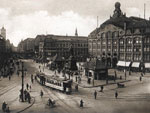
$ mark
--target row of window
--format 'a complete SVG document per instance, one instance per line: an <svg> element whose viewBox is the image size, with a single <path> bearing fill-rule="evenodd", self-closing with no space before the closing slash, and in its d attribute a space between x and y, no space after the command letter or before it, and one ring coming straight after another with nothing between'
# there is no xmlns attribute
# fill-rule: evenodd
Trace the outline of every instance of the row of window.
<svg viewBox="0 0 150 113"><path fill-rule="evenodd" d="M115 31L113 32L109 31L105 33L106 32L104 32L97 35L105 38L106 37L110 38L113 37L119 37L119 35L124 35L125 32L123 31ZM146 29L127 29L126 34L129 35L127 34L131 35L132 33L135 34L139 34L147 32L150 32L150 29L148 28Z"/></svg>
<svg viewBox="0 0 150 113"><path fill-rule="evenodd" d="M149 54L145 54L144 57L145 62L146 61L150 61L150 55Z"/></svg>
<svg viewBox="0 0 150 113"><path fill-rule="evenodd" d="M122 60L126 60L129 61L127 60L131 61L132 59L132 55L130 54L126 54L126 58L123 53L121 55L120 53L120 58L118 59ZM133 56L133 60L136 61L140 61L141 59L141 58L140 54L134 54Z"/></svg>
<svg viewBox="0 0 150 113"><path fill-rule="evenodd" d="M64 43L59 44L55 43L46 43L45 46L48 47L70 47L72 45L70 43L66 43L62 44ZM83 43L80 43L76 44L72 44L73 47L88 47L88 44Z"/></svg>

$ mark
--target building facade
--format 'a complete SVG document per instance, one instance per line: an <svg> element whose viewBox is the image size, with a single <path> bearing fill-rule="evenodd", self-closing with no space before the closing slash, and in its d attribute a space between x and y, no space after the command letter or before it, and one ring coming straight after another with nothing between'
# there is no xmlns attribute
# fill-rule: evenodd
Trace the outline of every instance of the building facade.
<svg viewBox="0 0 150 113"><path fill-rule="evenodd" d="M18 52L24 56L24 57L28 58L29 56L29 58L33 57L35 52L34 51L34 46L35 48L34 43L34 38L28 38L24 40L23 40L19 43L17 49L18 47Z"/></svg>
<svg viewBox="0 0 150 113"><path fill-rule="evenodd" d="M92 32L90 34L88 37L89 53L91 57L96 57L106 62L107 66L113 67L120 66L129 67L134 67L138 68L142 70L146 68L150 68L150 64L149 66L150 60L150 21L148 20L137 17L127 17L125 13L123 14L120 8L121 5L118 1L115 5L115 8L113 16L111 17L102 24Z"/></svg>
<svg viewBox="0 0 150 113"><path fill-rule="evenodd" d="M60 57L62 57L66 59L69 58L70 54L70 50L71 46L73 48L74 56L77 61L85 61L88 56L88 44L87 37L75 36L65 36L51 35L47 35L45 39L43 44L42 42L43 42L42 40L41 42L41 46L43 45L43 49L40 48L40 50L42 50L44 55L48 58L48 57L52 57L56 55L56 54Z"/></svg>

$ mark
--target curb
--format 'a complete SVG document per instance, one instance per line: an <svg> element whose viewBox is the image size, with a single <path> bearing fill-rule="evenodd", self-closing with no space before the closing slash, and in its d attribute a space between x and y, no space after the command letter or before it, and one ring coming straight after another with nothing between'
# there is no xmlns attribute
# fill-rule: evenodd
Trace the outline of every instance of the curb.
<svg viewBox="0 0 150 113"><path fill-rule="evenodd" d="M83 86L79 84L78 85L83 88L92 88L96 87L105 86L111 85L119 83L123 83L131 81L132 80L127 80L125 81L117 82L113 83L105 84L94 86ZM76 84L78 83L73 82Z"/></svg>
<svg viewBox="0 0 150 113"><path fill-rule="evenodd" d="M25 108L15 113L20 113L26 110L31 107L32 107L32 106L35 102L35 97L31 97L34 99L32 104Z"/></svg>

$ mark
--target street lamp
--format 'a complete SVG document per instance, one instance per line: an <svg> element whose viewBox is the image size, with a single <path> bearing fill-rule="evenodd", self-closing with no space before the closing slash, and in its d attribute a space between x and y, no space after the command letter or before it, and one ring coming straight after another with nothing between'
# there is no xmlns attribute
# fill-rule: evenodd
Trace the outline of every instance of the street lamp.
<svg viewBox="0 0 150 113"><path fill-rule="evenodd" d="M21 60L20 62L22 66L21 70L18 70L22 72L22 77L21 75L22 79L22 83L21 96L22 102L24 102L24 97L23 99L24 95L24 71L28 71L25 69L24 68L24 64Z"/></svg>

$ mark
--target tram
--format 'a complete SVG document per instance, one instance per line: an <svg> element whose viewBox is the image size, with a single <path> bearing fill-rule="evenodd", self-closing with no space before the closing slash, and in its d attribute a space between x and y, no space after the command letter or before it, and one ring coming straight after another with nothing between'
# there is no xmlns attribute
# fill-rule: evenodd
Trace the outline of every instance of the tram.
<svg viewBox="0 0 150 113"><path fill-rule="evenodd" d="M65 77L61 78L58 76L54 75L50 76L51 75L46 75L43 73L37 72L36 75L36 79L40 84L51 88L57 90L64 92L67 94L70 94L72 91L72 80L67 79L63 78Z"/></svg>

